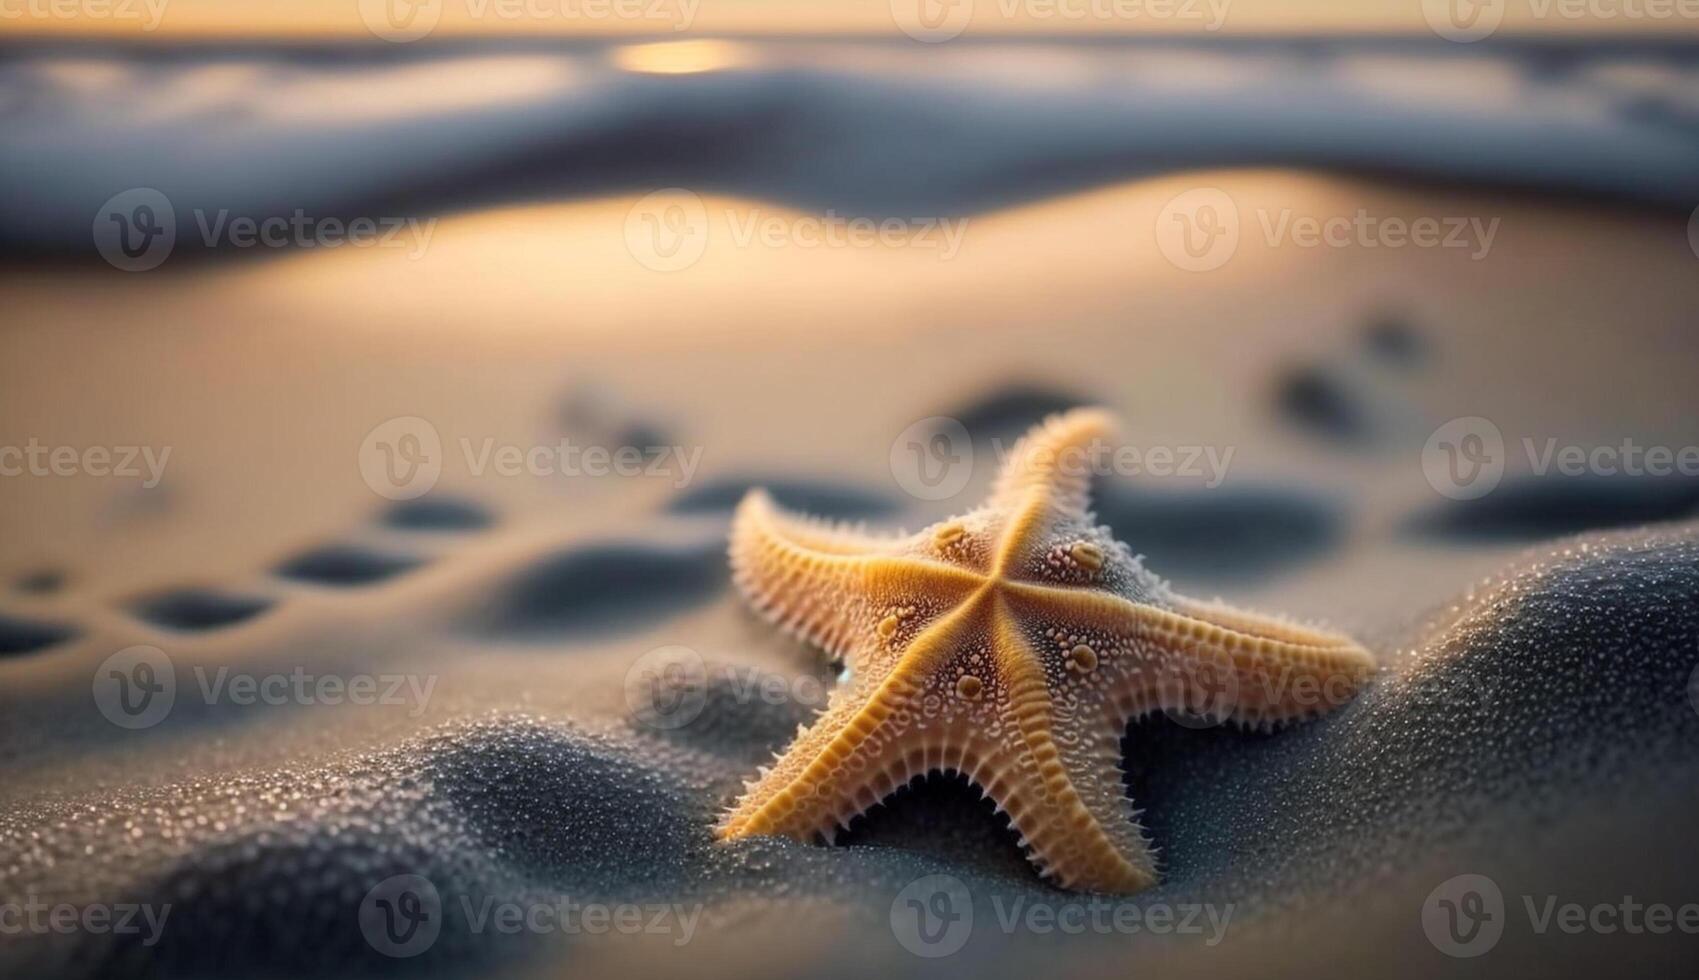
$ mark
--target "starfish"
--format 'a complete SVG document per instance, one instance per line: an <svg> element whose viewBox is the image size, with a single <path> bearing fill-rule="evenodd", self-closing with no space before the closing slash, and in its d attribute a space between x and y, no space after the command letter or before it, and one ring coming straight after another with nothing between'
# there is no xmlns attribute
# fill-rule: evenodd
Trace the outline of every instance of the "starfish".
<svg viewBox="0 0 1699 980"><path fill-rule="evenodd" d="M821 714L747 788L716 828L722 840L762 834L826 840L915 777L934 771L961 773L1006 814L1039 874L1065 888L1110 893L1137 892L1158 880L1154 853L1123 786L1119 747L1129 720L1158 710L1264 727L1319 713L1346 701L1373 672L1373 656L1344 636L1177 595L1088 512L1090 467L1079 464L1113 435L1113 419L1101 410L1081 409L1048 419L1014 446L984 506L911 535L882 538L781 512L762 490L750 491L736 512L729 544L735 582L753 607L849 669Z"/></svg>

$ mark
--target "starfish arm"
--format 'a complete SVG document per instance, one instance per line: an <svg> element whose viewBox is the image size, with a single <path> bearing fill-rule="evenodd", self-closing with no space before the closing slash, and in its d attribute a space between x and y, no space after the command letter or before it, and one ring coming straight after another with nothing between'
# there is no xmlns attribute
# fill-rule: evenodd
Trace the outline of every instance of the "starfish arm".
<svg viewBox="0 0 1699 980"><path fill-rule="evenodd" d="M956 678L944 676L940 669L952 653L984 632L979 604L968 602L935 623L914 640L901 659L867 673L858 673L850 686L837 689L826 711L810 725L802 727L787 749L753 781L717 827L722 840L760 834L810 840L819 835L831 837L853 817L874 805L919 774L933 770L959 771L975 777L980 759L977 730L953 693Z"/></svg>
<svg viewBox="0 0 1699 980"><path fill-rule="evenodd" d="M1136 603L1110 594L1023 583L1010 587L1017 605L1041 609L1078 627L1068 642L1086 645L1101 661L1122 721L1158 710L1203 714L1248 725L1265 726L1323 713L1344 705L1371 676L1376 664L1368 651L1346 636L1217 604L1169 596L1164 607Z"/></svg>
<svg viewBox="0 0 1699 980"><path fill-rule="evenodd" d="M987 791L1007 814L1041 873L1066 888L1121 894L1150 887L1157 879L1154 859L1124 788L1119 765L1120 731L1086 693L1087 679L1062 676L1070 669L1061 657L1044 657L1007 610L998 617L997 644L1005 693L1004 722L1014 736L991 767Z"/></svg>
<svg viewBox="0 0 1699 980"><path fill-rule="evenodd" d="M857 658L864 652L910 638L927 621L979 584L979 578L946 564L905 556L906 539L878 539L784 514L762 491L751 491L736 510L730 536L730 562L735 583L752 606L769 619L836 658Z"/></svg>
<svg viewBox="0 0 1699 980"><path fill-rule="evenodd" d="M1021 509L1035 494L1043 497L1053 509L1083 514L1087 508L1093 468L1091 454L1095 447L1114 437L1116 426L1111 414L1097 409L1077 409L1049 418L1017 442L998 475L988 504L995 510L1013 512Z"/></svg>
<svg viewBox="0 0 1699 980"><path fill-rule="evenodd" d="M1346 636L1175 595L1090 520L1087 510L1095 453L1114 431L1109 415L1082 409L1051 418L1015 445L986 507L904 538L880 539L785 515L761 492L746 497L733 522L730 551L735 581L751 605L784 627L849 662L851 678L836 689L826 710L750 783L716 828L722 839L772 833L806 840L829 835L921 773L937 770L961 772L995 801L1044 875L1067 887L1126 894L1156 882L1155 861L1120 778L1119 744L1129 718L1159 709L1264 727L1333 709L1351 697L1374 672L1373 656Z"/></svg>
<svg viewBox="0 0 1699 980"><path fill-rule="evenodd" d="M1173 612L1147 614L1147 628L1152 636L1163 637L1182 664L1187 685L1210 684L1208 671L1231 664L1231 672L1222 674L1226 686L1204 695L1206 704L1224 699L1228 718L1239 723L1262 727L1329 712L1347 704L1375 672L1374 655L1347 636L1213 602L1170 597Z"/></svg>

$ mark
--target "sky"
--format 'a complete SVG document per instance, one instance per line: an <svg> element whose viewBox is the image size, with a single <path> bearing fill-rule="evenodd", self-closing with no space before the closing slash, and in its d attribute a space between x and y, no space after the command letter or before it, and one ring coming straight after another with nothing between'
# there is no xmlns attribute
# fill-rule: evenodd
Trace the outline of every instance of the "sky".
<svg viewBox="0 0 1699 980"><path fill-rule="evenodd" d="M1336 33L1440 34L1465 43L1495 33L1628 33L1699 36L1699 0L0 0L0 35L101 35L163 40L210 36L382 38L396 43L468 35L545 35L590 36L745 34L843 34L915 39L927 43L1004 34L1217 36Z"/></svg>

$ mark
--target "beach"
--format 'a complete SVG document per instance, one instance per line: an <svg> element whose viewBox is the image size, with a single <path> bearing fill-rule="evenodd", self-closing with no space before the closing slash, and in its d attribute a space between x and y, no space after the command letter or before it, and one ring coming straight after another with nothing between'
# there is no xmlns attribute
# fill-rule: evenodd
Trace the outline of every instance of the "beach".
<svg viewBox="0 0 1699 980"><path fill-rule="evenodd" d="M286 97L258 109L239 74L227 163L280 168L217 185L207 156L155 185L176 205L179 242L163 265L138 275L87 254L87 216L125 182L33 174L41 193L13 201L0 288L0 444L16 448L0 496L0 900L136 907L135 932L28 930L0 944L0 960L36 976L439 975L805 975L1166 971L1176 975L1670 974L1688 965L1699 747L1699 475L1682 472L1683 449L1699 443L1693 319L1699 295L1689 224L1692 140L1639 129L1633 166L1588 165L1578 152L1520 184L1527 151L1470 154L1471 125L1442 126L1425 163L1362 122L1358 161L1324 137L1304 162L1176 137L1118 146L1067 115L975 155L971 110L954 139L914 140L915 168L844 181L773 154L676 157L612 135L603 154L511 149L616 104L582 97L465 117L488 128L436 158L404 150L405 113L292 133ZM1095 482L1096 517L1176 589L1343 630L1377 655L1378 674L1339 712L1267 732L1145 718L1123 740L1127 786L1161 855L1162 883L1132 897L1069 894L1038 879L992 807L962 780L933 775L860 818L835 845L713 839L712 826L752 773L823 707L839 667L756 617L732 587L725 552L731 509L754 486L797 512L909 531L978 506L1008 445L1047 415L1084 404L1116 411L1127 450ZM758 92L792 135L809 131L771 86L795 85L873 132L929 123L899 109L843 101L897 97L820 55L751 46L752 72L725 71L687 91L741 120ZM273 189L311 183L303 218L393 217L388 244L248 248L198 229L293 212ZM1458 875L1484 875L1500 890L1502 938L1480 959L1448 955L1424 906ZM441 929L420 948L372 942L374 889L399 876L427 881ZM1491 420L1503 471L1485 495L1447 482L1435 434L1468 419ZM1231 255L1176 251L1162 218L1199 191L1222 196L1236 215ZM942 940L903 932L900 903L935 875L965 889L971 926ZM917 481L902 447L939 431L942 419L969 435L956 492ZM665 648L696 658L689 720L657 723L646 657ZM568 60L521 52L474 71L532 93L564 89ZM1623 899L1671 909L1668 932L1561 928L1565 905L1626 924ZM145 662L173 691L144 719L112 679ZM1553 149L1589 144L1644 118L1544 129ZM1038 70L1018 95L1040 121L1067 82ZM345 160L304 172L269 147L293 139ZM35 151L77 156L98 128L68 123ZM694 181L660 166L621 173L628 155L683 162ZM455 194L418 176L433 167L477 188ZM395 126L393 143L355 139L360 125ZM684 247L656 236L683 212ZM608 99L647 98L639 76Z"/></svg>

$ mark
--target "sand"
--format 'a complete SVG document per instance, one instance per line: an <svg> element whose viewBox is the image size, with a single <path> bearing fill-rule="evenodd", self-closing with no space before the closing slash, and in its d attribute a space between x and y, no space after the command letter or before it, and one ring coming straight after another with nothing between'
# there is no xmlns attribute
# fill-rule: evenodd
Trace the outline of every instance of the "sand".
<svg viewBox="0 0 1699 980"><path fill-rule="evenodd" d="M692 269L658 275L618 251L631 197L490 209L444 219L425 258L365 252L190 265L148 276L58 266L0 278L9 327L0 337L0 443L171 447L160 484L91 476L0 481L0 899L171 906L159 939L35 934L0 943L8 975L235 975L251 972L775 976L1148 973L1360 976L1488 973L1658 975L1692 963L1693 936L1536 933L1523 904L1692 901L1699 720L1687 688L1699 654L1699 531L1691 482L1538 477L1515 452L1501 490L1477 502L1447 500L1424 479L1420 451L1433 428L1457 415L1489 416L1509 440L1693 444L1692 314L1699 291L1681 220L1666 214L1269 171L1222 171L1114 186L974 217L960 256L739 248L720 237ZM1227 919L1220 933L1043 932L1010 908L1083 909L1035 878L987 802L941 777L902 792L831 848L770 839L716 845L709 826L756 766L818 708L834 669L749 615L728 588L722 545L729 508L748 485L829 516L911 528L975 502L996 445L1052 409L1086 402L1118 409L1134 444L1234 448L1225 479L1110 476L1099 485L1099 516L1177 587L1349 629L1384 660L1373 686L1337 715L1270 734L1137 722L1125 741L1129 788L1162 852L1164 883L1110 908L1206 908ZM1503 218L1491 256L1259 248L1204 276L1167 265L1142 227L1181 188L1223 186L1239 200ZM473 475L461 445L543 446L699 448L699 467L647 476ZM419 501L387 502L361 478L361 445L373 428L400 415L429 420L446 450L441 479ZM958 495L930 502L905 494L889 459L899 432L940 414L962 420L976 439L974 475ZM1503 890L1507 928L1480 959L1446 957L1423 930L1423 905L1437 885L1463 873L1487 875ZM95 699L106 658L138 644L163 651L179 684L168 716L136 731L109 722ZM440 935L413 959L384 956L360 919L370 889L395 875L423 875L443 908ZM949 874L972 896L972 935L946 960L914 956L891 924L908 885ZM401 678L391 703L239 703L232 675ZM631 935L475 926L486 903L557 909L563 901L634 910L660 927ZM668 645L696 651L710 680L689 725L656 728L639 657ZM712 209L783 209L743 198L709 198Z"/></svg>

